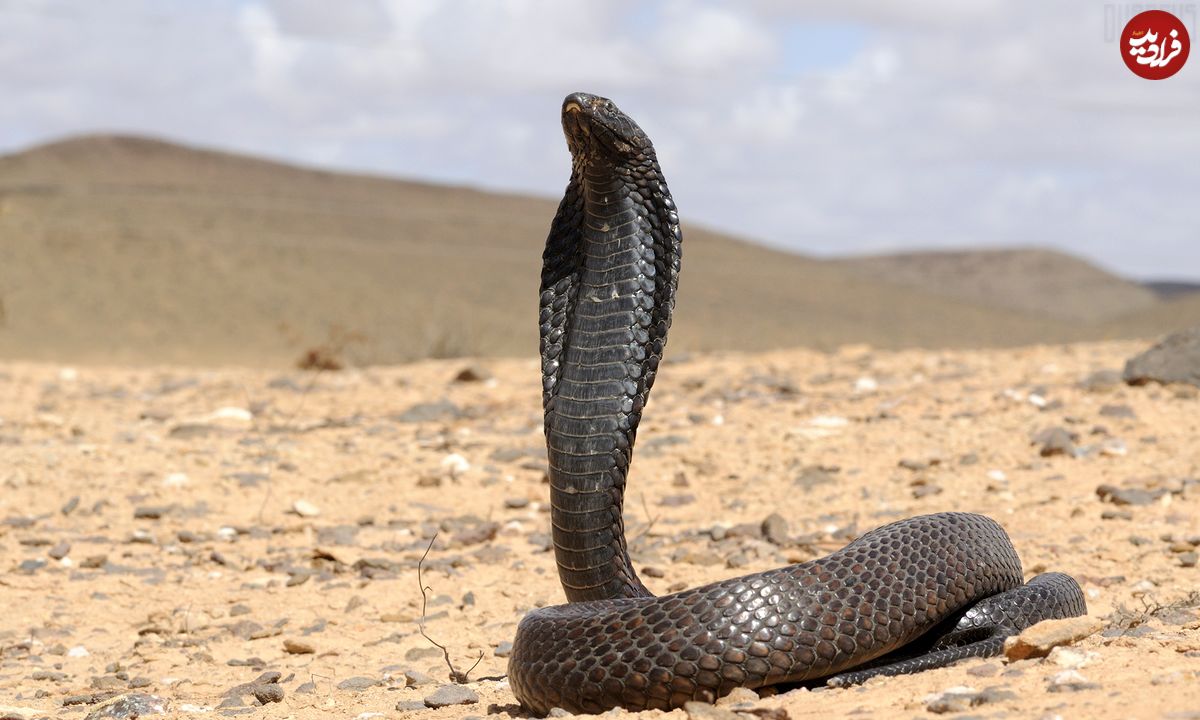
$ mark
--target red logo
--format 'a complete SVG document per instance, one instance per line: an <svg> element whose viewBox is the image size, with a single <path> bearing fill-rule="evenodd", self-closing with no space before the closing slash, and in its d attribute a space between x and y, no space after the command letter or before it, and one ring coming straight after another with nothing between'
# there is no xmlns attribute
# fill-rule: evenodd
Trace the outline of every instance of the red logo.
<svg viewBox="0 0 1200 720"><path fill-rule="evenodd" d="M1159 10L1149 10L1134 16L1126 25L1121 35L1119 46L1124 62L1131 71L1143 79L1158 80L1167 78L1178 72L1186 62L1190 49L1190 39L1186 28L1176 16L1168 12Z"/></svg>

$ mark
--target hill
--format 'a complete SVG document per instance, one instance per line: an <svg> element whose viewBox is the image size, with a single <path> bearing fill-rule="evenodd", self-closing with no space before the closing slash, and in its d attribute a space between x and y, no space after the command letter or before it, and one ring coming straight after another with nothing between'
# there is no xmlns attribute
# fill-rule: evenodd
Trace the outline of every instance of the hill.
<svg viewBox="0 0 1200 720"><path fill-rule="evenodd" d="M1185 327L1200 326L1200 294L1189 293L1113 319L1104 325L1104 335L1112 338L1141 336L1150 337L1167 334Z"/></svg>
<svg viewBox="0 0 1200 720"><path fill-rule="evenodd" d="M312 348L323 348L353 363L364 364L458 355L530 355L536 351L535 309L541 250L556 200L308 169L132 136L90 136L53 143L0 159L0 357L85 362L287 365ZM767 249L694 226L685 226L685 259L672 350L756 350L793 346L824 348L859 342L885 347L970 347L1069 341L1088 335L1065 315L997 301L994 295L951 297L916 287L908 275L864 272L865 262L833 263ZM1123 294L1131 308L1154 302L1114 281L1099 288Z"/></svg>
<svg viewBox="0 0 1200 720"><path fill-rule="evenodd" d="M946 296L981 304L1080 323L1095 324L1156 305L1160 299L1153 290L1111 274L1080 258L1047 249L1028 248L956 251L926 251L847 258L835 261L837 265L866 275L911 287L933 289Z"/></svg>

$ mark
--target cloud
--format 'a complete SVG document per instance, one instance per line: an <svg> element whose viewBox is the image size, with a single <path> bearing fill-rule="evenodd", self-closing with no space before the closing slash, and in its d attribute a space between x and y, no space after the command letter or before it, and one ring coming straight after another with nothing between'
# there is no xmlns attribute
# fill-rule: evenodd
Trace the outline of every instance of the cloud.
<svg viewBox="0 0 1200 720"><path fill-rule="evenodd" d="M104 129L129 130L312 163L555 195L566 181L568 162L557 115L562 96L577 89L613 96L652 136L684 217L799 251L829 253L985 244L1051 245L1086 255L1127 274L1200 276L1193 194L1200 185L1199 72L1190 66L1166 82L1144 82L1125 70L1103 6L926 0L886 5L853 0L821 8L775 0L734 4L659 2L363 0L343 7L312 0L221 0L165 6L145 0L76 3L63 0L0 0L0 151L70 133Z"/></svg>

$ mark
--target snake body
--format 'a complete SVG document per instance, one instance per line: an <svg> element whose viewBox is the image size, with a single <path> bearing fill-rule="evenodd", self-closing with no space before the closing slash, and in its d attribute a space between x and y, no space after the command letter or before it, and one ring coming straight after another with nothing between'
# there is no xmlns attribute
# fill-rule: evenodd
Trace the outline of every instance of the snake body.
<svg viewBox="0 0 1200 720"><path fill-rule="evenodd" d="M856 683L874 675L911 672L1000 651L1004 638L1042 619L1085 614L1082 592L1070 576L1049 572L1024 583L1020 561L1003 528L985 516L949 512L910 518L878 528L824 558L654 598L637 577L628 556L622 517L623 495L640 417L658 370L673 311L682 242L678 215L650 140L639 126L607 99L577 92L563 101L563 127L573 160L571 178L551 227L543 257L540 310L544 421L548 451L553 545L560 578L569 604L533 610L522 619L515 637L507 674L519 703L538 714L557 706L572 712L600 712L613 707L670 709L692 700L712 701L739 686L752 688L835 676L832 684Z"/></svg>

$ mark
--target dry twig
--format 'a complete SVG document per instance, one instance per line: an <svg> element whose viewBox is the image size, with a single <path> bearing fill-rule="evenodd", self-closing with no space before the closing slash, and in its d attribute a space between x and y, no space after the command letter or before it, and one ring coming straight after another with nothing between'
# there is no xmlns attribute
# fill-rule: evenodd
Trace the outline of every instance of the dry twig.
<svg viewBox="0 0 1200 720"><path fill-rule="evenodd" d="M468 682L469 673L474 670L482 660L483 652L481 649L479 656L473 665L464 672L456 669L451 661L448 650L445 646L432 639L425 631L426 610L428 598L427 593L432 592L432 588L424 584L422 578L423 564L437 537L437 533L435 533L420 559L417 566L418 583L422 597L421 617L418 625L420 633L426 640L443 652L444 658L449 670L449 677L452 682L463 684Z"/></svg>

